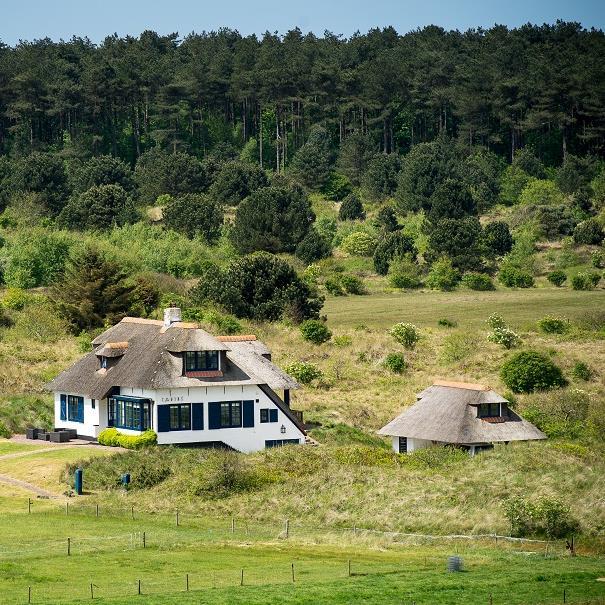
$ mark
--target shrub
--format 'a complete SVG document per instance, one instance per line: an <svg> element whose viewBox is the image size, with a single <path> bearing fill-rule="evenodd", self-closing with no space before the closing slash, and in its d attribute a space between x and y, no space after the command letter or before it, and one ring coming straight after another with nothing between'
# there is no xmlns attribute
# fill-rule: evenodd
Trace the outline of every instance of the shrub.
<svg viewBox="0 0 605 605"><path fill-rule="evenodd" d="M95 186L110 185L119 185L125 190L129 192L133 191L135 185L132 172L129 166L121 160L108 155L94 156L85 162L75 165L70 174L70 183L76 193L82 193Z"/></svg>
<svg viewBox="0 0 605 605"><path fill-rule="evenodd" d="M223 334L230 335L237 334L242 332L242 325L234 316L226 314L220 313L217 311L212 310L204 313L203 316L203 320L213 326Z"/></svg>
<svg viewBox="0 0 605 605"><path fill-rule="evenodd" d="M420 268L416 263L406 258L394 260L389 267L389 282L394 288L411 289L417 288L422 285Z"/></svg>
<svg viewBox="0 0 605 605"><path fill-rule="evenodd" d="M350 194L343 201L339 209L338 217L340 221L353 220L365 220L365 214L362 203L358 196L354 194Z"/></svg>
<svg viewBox="0 0 605 605"><path fill-rule="evenodd" d="M524 188L521 193L519 199L519 203L523 205L555 205L560 204L564 201L564 197L562 193L558 188L554 182L547 180L536 179L530 181Z"/></svg>
<svg viewBox="0 0 605 605"><path fill-rule="evenodd" d="M521 339L514 331L507 327L498 327L488 334L488 340L495 343L503 346L507 349L515 348L521 343Z"/></svg>
<svg viewBox="0 0 605 605"><path fill-rule="evenodd" d="M563 285L567 279L567 276L564 271L560 270L556 270L549 273L547 277L548 281L557 287L559 287Z"/></svg>
<svg viewBox="0 0 605 605"><path fill-rule="evenodd" d="M32 296L26 291L20 288L8 287L1 300L2 307L11 310L22 311L32 300Z"/></svg>
<svg viewBox="0 0 605 605"><path fill-rule="evenodd" d="M572 369L571 373L574 379L579 380L586 381L590 381L593 375L592 369L584 362L579 361L575 364Z"/></svg>
<svg viewBox="0 0 605 605"><path fill-rule="evenodd" d="M460 280L460 274L452 265L452 261L447 258L442 258L433 263L425 282L428 287L435 290L450 291L454 289Z"/></svg>
<svg viewBox="0 0 605 605"><path fill-rule="evenodd" d="M510 265L501 268L498 277L502 284L508 287L529 288L534 285L534 277L528 272Z"/></svg>
<svg viewBox="0 0 605 605"><path fill-rule="evenodd" d="M495 312L488 317L486 322L490 328L495 329L508 327L503 317L499 313Z"/></svg>
<svg viewBox="0 0 605 605"><path fill-rule="evenodd" d="M592 290L595 285L595 278L591 276L588 272L580 272L572 277L571 280L572 290Z"/></svg>
<svg viewBox="0 0 605 605"><path fill-rule="evenodd" d="M389 331L389 333L396 341L407 349L413 349L420 338L420 334L418 329L414 324L401 322L393 325Z"/></svg>
<svg viewBox="0 0 605 605"><path fill-rule="evenodd" d="M568 319L547 315L541 319L537 322L538 328L543 332L547 333L562 334L568 331L570 326Z"/></svg>
<svg viewBox="0 0 605 605"><path fill-rule="evenodd" d="M347 293L355 295L363 295L367 293L363 280L356 276L347 274L342 274L339 278L339 282Z"/></svg>
<svg viewBox="0 0 605 605"><path fill-rule="evenodd" d="M212 185L209 190L211 197L224 204L233 206L238 204L245 198L261 188L266 187L268 183L266 175L262 168L255 164L243 162L235 160L224 163L219 170L215 177Z"/></svg>
<svg viewBox="0 0 605 605"><path fill-rule="evenodd" d="M383 362L384 367L390 371L397 374L402 374L406 368L406 364L404 356L402 353L389 353L385 358Z"/></svg>
<svg viewBox="0 0 605 605"><path fill-rule="evenodd" d="M605 268L605 250L594 250L591 255L591 263L595 268L600 269Z"/></svg>
<svg viewBox="0 0 605 605"><path fill-rule="evenodd" d="M507 360L501 369L500 375L505 385L515 393L525 393L561 387L567 383L560 368L553 363L547 355L530 350L517 353Z"/></svg>
<svg viewBox="0 0 605 605"><path fill-rule="evenodd" d="M477 339L472 335L460 332L454 332L446 336L443 342L443 348L440 354L440 361L444 363L454 363L462 361L477 351Z"/></svg>
<svg viewBox="0 0 605 605"><path fill-rule="evenodd" d="M381 275L387 275L391 261L396 258L403 258L407 256L414 259L418 253L413 238L398 230L385 235L377 245L373 255L373 261L376 272Z"/></svg>
<svg viewBox="0 0 605 605"><path fill-rule="evenodd" d="M489 257L503 256L511 251L514 243L514 241L507 223L499 221L495 221L487 224L483 229L481 236L481 243L484 253Z"/></svg>
<svg viewBox="0 0 605 605"><path fill-rule="evenodd" d="M599 245L603 241L604 235L603 229L597 220L593 218L591 218L578 224L575 228L573 234L574 242L579 245L583 244L588 245Z"/></svg>
<svg viewBox="0 0 605 605"><path fill-rule="evenodd" d="M390 206L383 206L378 212L375 219L374 224L376 228L385 233L389 233L398 230L400 227L394 209Z"/></svg>
<svg viewBox="0 0 605 605"><path fill-rule="evenodd" d="M444 327L453 328L458 326L457 322L453 320L451 320L447 318L440 318L437 322L438 325Z"/></svg>
<svg viewBox="0 0 605 605"><path fill-rule="evenodd" d="M331 201L340 201L346 198L352 192L352 187L349 180L345 175L332 171L329 176L327 182L322 189L324 196Z"/></svg>
<svg viewBox="0 0 605 605"><path fill-rule="evenodd" d="M114 447L119 446L128 449L139 449L157 444L157 435L153 430L148 430L139 435L128 435L121 433L116 428L107 428L100 432L97 440L99 444Z"/></svg>
<svg viewBox="0 0 605 605"><path fill-rule="evenodd" d="M562 538L579 529L579 524L572 516L569 508L557 499L545 497L543 496L533 501L520 497L509 498L504 504L505 512L511 527L512 533L517 536L545 536L550 539Z"/></svg>
<svg viewBox="0 0 605 605"><path fill-rule="evenodd" d="M341 248L350 255L367 257L372 256L376 247L376 238L368 233L361 231L356 231L345 237L341 244Z"/></svg>
<svg viewBox="0 0 605 605"><path fill-rule="evenodd" d="M332 250L330 245L325 238L318 233L314 228L311 228L305 237L297 246L295 250L295 255L300 259L306 263L310 263L330 256Z"/></svg>
<svg viewBox="0 0 605 605"><path fill-rule="evenodd" d="M310 319L303 322L300 327L301 334L304 340L311 342L314 344L319 345L330 340L332 334L325 323L319 320Z"/></svg>
<svg viewBox="0 0 605 605"><path fill-rule="evenodd" d="M346 296L346 292L342 286L340 280L336 278L330 278L325 281L324 287L328 293L334 296Z"/></svg>
<svg viewBox="0 0 605 605"><path fill-rule="evenodd" d="M0 438L10 439L12 437L12 433L11 432L4 423L4 422L0 421Z"/></svg>
<svg viewBox="0 0 605 605"><path fill-rule="evenodd" d="M395 153L391 154L376 154L368 163L367 168L362 177L362 184L365 191L371 199L378 200L392 195L395 191L397 187L397 177L400 167L400 162L398 154Z"/></svg>
<svg viewBox="0 0 605 605"><path fill-rule="evenodd" d="M285 372L291 375L299 382L303 384L310 384L313 380L321 378L323 375L322 371L314 364L309 362L295 362L285 366L284 368Z"/></svg>
<svg viewBox="0 0 605 605"><path fill-rule="evenodd" d="M481 273L476 273L473 272L465 274L462 278L462 283L467 287L472 290L481 291L488 291L495 290L495 287L489 275Z"/></svg>
<svg viewBox="0 0 605 605"><path fill-rule="evenodd" d="M220 235L223 222L223 210L221 204L205 194L183 194L170 199L163 211L164 222L167 228L182 233L190 239L199 236L203 237L207 242L212 243L216 242Z"/></svg>

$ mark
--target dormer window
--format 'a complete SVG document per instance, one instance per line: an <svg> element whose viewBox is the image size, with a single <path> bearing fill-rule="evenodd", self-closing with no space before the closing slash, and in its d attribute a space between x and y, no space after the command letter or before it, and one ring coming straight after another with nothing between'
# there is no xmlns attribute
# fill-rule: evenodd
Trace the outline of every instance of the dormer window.
<svg viewBox="0 0 605 605"><path fill-rule="evenodd" d="M108 365L108 358L105 356L100 356L99 360L100 362L100 368L103 369L107 369Z"/></svg>
<svg viewBox="0 0 605 605"><path fill-rule="evenodd" d="M219 356L218 351L187 351L185 354L185 372L210 371L219 371Z"/></svg>
<svg viewBox="0 0 605 605"><path fill-rule="evenodd" d="M501 403L483 403L478 406L478 412L477 414L479 418L483 418L498 417L502 416Z"/></svg>

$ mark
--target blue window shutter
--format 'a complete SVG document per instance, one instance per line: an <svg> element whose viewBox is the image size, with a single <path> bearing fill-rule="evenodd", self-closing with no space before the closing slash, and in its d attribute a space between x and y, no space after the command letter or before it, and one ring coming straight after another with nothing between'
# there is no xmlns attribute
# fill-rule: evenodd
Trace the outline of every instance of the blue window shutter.
<svg viewBox="0 0 605 605"><path fill-rule="evenodd" d="M84 421L84 398L82 397L78 397L78 409L77 407L78 413L77 411L78 417L78 422L83 423Z"/></svg>
<svg viewBox="0 0 605 605"><path fill-rule="evenodd" d="M270 408L269 413L270 422L277 422L278 420L278 410L276 409L271 409Z"/></svg>
<svg viewBox="0 0 605 605"><path fill-rule="evenodd" d="M203 425L203 403L192 403L192 424L191 426L192 430L203 430L204 426Z"/></svg>
<svg viewBox="0 0 605 605"><path fill-rule="evenodd" d="M243 427L254 427L254 400L244 400L243 403Z"/></svg>
<svg viewBox="0 0 605 605"><path fill-rule="evenodd" d="M211 402L208 404L209 424L209 429L219 429L221 425L221 419L220 402Z"/></svg>
<svg viewBox="0 0 605 605"><path fill-rule="evenodd" d="M60 419L64 421L67 419L67 397L65 394L61 394L60 397Z"/></svg>
<svg viewBox="0 0 605 605"><path fill-rule="evenodd" d="M170 406L166 405L157 405L158 427L158 432L169 432L170 428L170 414L169 410Z"/></svg>

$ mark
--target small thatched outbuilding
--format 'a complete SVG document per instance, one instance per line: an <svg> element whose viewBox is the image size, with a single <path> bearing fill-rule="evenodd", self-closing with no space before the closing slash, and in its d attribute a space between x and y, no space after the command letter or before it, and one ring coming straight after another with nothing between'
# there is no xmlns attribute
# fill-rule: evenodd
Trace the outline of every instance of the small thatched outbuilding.
<svg viewBox="0 0 605 605"><path fill-rule="evenodd" d="M507 400L486 385L460 382L452 382L437 380L434 384L418 394L418 401L399 415L380 430L379 434L393 437L393 450L402 453L407 453L434 445L453 445L468 449L471 455L482 449L491 447L497 442L523 441L545 439L546 435L511 409Z"/></svg>

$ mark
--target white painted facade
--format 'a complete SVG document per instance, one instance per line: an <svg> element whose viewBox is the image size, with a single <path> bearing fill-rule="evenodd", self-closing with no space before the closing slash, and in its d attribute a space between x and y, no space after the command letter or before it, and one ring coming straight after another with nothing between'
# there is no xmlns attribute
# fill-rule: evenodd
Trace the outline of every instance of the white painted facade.
<svg viewBox="0 0 605 605"><path fill-rule="evenodd" d="M399 453L411 453L416 450L423 449L430 447L436 443L430 440L411 438L407 438L407 450L404 452L400 452L400 437L393 436L392 439L392 446L394 451Z"/></svg>
<svg viewBox="0 0 605 605"><path fill-rule="evenodd" d="M293 440L304 443L306 438L301 431L275 403L256 385L226 386L215 385L192 388L153 390L138 388L120 388L120 395L151 399L151 410L152 428L158 434L158 445L177 444L195 444L213 442L221 442L234 449L247 453L261 450L266 447L266 441ZM55 393L55 427L76 429L79 436L97 438L100 432L108 426L108 399L96 400L94 406L90 397L84 397L84 422L61 420L61 393ZM158 405L203 403L203 430L182 430L158 431ZM214 402L241 401L250 400L254 402L254 426L209 429L209 403ZM277 410L277 421L260 423L261 409L270 409ZM124 434L137 435L141 432L122 428L117 429Z"/></svg>

